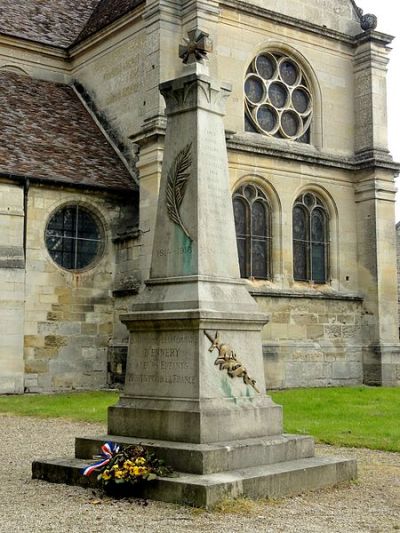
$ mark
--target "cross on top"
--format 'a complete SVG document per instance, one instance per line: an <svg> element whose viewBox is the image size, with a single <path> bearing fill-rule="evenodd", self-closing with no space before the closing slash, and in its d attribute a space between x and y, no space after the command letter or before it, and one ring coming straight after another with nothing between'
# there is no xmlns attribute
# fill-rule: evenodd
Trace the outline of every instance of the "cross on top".
<svg viewBox="0 0 400 533"><path fill-rule="evenodd" d="M184 45L180 45L179 50L179 56L185 64L189 64L197 62L201 62L205 59L207 59L207 54L213 51L213 44L208 34L199 29L195 29L188 32L188 38L184 38Z"/></svg>

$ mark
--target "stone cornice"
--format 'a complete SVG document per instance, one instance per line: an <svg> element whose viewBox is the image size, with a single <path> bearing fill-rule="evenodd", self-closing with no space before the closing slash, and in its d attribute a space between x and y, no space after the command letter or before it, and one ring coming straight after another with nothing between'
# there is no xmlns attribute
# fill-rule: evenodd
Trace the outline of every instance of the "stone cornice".
<svg viewBox="0 0 400 533"><path fill-rule="evenodd" d="M400 173L400 163L393 161L388 153L384 153L372 150L358 154L352 157L342 157L327 153L320 152L312 146L291 141L279 141L250 133L237 134L230 132L226 132L226 139L228 151L232 151L263 155L284 160L352 171L358 171L376 168L388 170L396 175ZM164 116L160 115L145 122L140 132L129 136L132 142L140 146L158 141L165 136L166 120Z"/></svg>
<svg viewBox="0 0 400 533"><path fill-rule="evenodd" d="M110 187L96 184L78 183L74 183L56 178L43 178L35 176L0 172L0 181L2 182L23 184L28 183L35 185L49 187L55 187L59 190L63 189L68 190L76 190L97 191L100 193L116 195L126 197L128 191L133 194L137 194L137 189L128 190L125 188Z"/></svg>
<svg viewBox="0 0 400 533"><path fill-rule="evenodd" d="M53 58L60 59L68 60L68 54L67 49L43 43L41 43L36 41L21 37L4 34L0 33L0 46L8 46L12 48L17 48L34 53L39 54Z"/></svg>
<svg viewBox="0 0 400 533"><path fill-rule="evenodd" d="M295 298L325 300L334 300L354 302L363 302L363 297L358 294L349 294L332 291L316 291L306 290L302 291L298 290L283 289L257 288L248 287L250 294L255 297L285 298Z"/></svg>
<svg viewBox="0 0 400 533"><path fill-rule="evenodd" d="M352 171L373 168L383 168L398 173L400 170L400 164L393 161L389 155L371 151L362 155L353 157L342 157L320 152L311 146L292 142L281 142L266 138L257 139L255 134L242 134L227 136L227 146L229 150L269 156L286 160L330 167Z"/></svg>
<svg viewBox="0 0 400 533"><path fill-rule="evenodd" d="M353 36L324 27L318 25L301 19L278 13L262 7L252 5L241 0L220 0L220 5L230 8L235 9L247 14L270 20L274 22L305 31L327 38L347 44L351 46L357 46L361 43L371 40L375 41L379 44L386 46L393 40L392 36L375 31L367 31Z"/></svg>

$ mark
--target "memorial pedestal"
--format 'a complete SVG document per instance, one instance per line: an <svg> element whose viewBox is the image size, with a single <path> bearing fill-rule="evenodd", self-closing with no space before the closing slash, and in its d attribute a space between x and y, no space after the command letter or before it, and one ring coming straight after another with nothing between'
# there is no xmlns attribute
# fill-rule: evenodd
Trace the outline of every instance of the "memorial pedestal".
<svg viewBox="0 0 400 533"><path fill-rule="evenodd" d="M224 497L278 497L333 484L356 477L355 461L315 458L312 438L282 435L282 409L266 395L260 330L268 320L260 311L240 279L223 122L224 101L229 91L204 74L193 73L161 85L160 89L166 101L167 129L150 279L128 314L121 317L130 333L125 389L117 405L109 409L108 434L95 440L76 439L76 459L70 461L36 462L33 466L33 477L50 481L89 484L93 482L77 474L78 468L96 454L105 440L127 443L139 442L153 449L179 473L177 477L146 484L144 497L211 507Z"/></svg>

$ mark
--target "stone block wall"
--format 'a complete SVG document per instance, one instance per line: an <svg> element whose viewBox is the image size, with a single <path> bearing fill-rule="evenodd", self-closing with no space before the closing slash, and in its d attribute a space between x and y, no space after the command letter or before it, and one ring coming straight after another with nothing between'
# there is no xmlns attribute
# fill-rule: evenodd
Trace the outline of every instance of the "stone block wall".
<svg viewBox="0 0 400 533"><path fill-rule="evenodd" d="M25 387L27 391L67 390L77 388L98 388L107 385L107 360L114 333L114 309L112 290L115 273L114 246L112 240L112 226L118 221L120 208L118 200L104 195L38 187L32 187L29 193L27 246L25 332ZM104 252L91 269L79 272L68 271L56 265L47 252L44 238L46 225L51 213L64 204L77 202L93 211L103 225L105 240Z"/></svg>
<svg viewBox="0 0 400 533"><path fill-rule="evenodd" d="M24 306L24 283L25 279L23 241L24 213L24 191L22 186L8 183L0 183L0 328L1 332L0 339L0 394L7 393L23 393L23 375L24 371L23 352Z"/></svg>
<svg viewBox="0 0 400 533"><path fill-rule="evenodd" d="M365 327L361 301L354 299L332 299L328 297L285 297L257 296L256 298L261 310L270 315L270 321L263 329L263 348L266 382L269 389L300 387L338 386L359 384L363 382L363 335Z"/></svg>
<svg viewBox="0 0 400 533"><path fill-rule="evenodd" d="M400 323L400 223L399 221L396 225L396 246L397 268L397 277L398 301L399 325ZM399 332L400 334L400 330L399 328Z"/></svg>

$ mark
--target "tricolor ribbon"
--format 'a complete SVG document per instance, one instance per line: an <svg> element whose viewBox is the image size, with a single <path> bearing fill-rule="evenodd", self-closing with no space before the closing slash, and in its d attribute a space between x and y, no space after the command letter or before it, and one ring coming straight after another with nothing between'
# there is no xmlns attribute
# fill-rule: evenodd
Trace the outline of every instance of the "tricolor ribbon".
<svg viewBox="0 0 400 533"><path fill-rule="evenodd" d="M101 448L101 453L102 459L99 461L89 466L82 470L82 474L85 476L91 476L92 472L108 464L111 460L118 452L120 448L118 444L111 442L106 442Z"/></svg>

